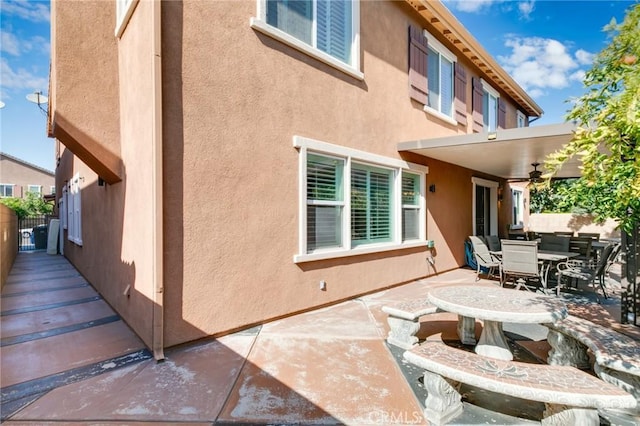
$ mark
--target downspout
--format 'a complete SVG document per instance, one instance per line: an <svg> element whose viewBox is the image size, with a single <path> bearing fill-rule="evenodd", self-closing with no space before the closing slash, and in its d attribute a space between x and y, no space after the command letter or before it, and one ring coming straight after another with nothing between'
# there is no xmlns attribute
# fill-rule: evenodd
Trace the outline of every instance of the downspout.
<svg viewBox="0 0 640 426"><path fill-rule="evenodd" d="M152 347L154 358L158 361L164 360L164 317L163 296L164 292L163 257L163 137L162 108L162 68L161 45L161 1L155 0L151 2L152 14L153 59L152 72L153 95L152 149L153 163L152 170L153 230L153 282Z"/></svg>

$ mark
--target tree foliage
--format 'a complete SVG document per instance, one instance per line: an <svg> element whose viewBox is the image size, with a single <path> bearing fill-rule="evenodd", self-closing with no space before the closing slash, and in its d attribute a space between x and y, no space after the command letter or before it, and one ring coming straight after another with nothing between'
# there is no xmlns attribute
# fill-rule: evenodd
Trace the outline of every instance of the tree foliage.
<svg viewBox="0 0 640 426"><path fill-rule="evenodd" d="M588 207L599 222L611 217L617 220L623 229L629 231L635 223L640 222L640 30L640 4L634 4L627 11L624 21L619 25L614 19L605 28L610 38L610 44L596 56L593 66L586 74L584 82L587 92L578 99L566 118L577 123L577 130L574 137L569 143L546 159L545 167L549 172L546 176L552 176L571 158L578 157L582 164L583 174L573 187L573 201L578 205Z"/></svg>
<svg viewBox="0 0 640 426"><path fill-rule="evenodd" d="M46 203L39 194L28 191L25 198L18 198L12 197L0 199L0 202L15 211L19 219L26 217L49 214L53 214L53 205Z"/></svg>

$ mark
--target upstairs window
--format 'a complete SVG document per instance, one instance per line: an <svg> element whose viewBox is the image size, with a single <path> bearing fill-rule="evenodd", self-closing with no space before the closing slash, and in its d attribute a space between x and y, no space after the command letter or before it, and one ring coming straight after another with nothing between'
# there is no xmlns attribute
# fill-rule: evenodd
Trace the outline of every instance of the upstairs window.
<svg viewBox="0 0 640 426"><path fill-rule="evenodd" d="M428 107L452 119L453 117L454 87L453 88L454 76L454 65L456 58L453 54L434 38L425 33L428 41L427 60L428 96Z"/></svg>
<svg viewBox="0 0 640 426"><path fill-rule="evenodd" d="M13 192L14 185L12 184L0 184L0 197L13 197L14 195L14 190Z"/></svg>
<svg viewBox="0 0 640 426"><path fill-rule="evenodd" d="M524 114L520 111L517 111L516 118L516 127L519 128L526 127L526 118Z"/></svg>
<svg viewBox="0 0 640 426"><path fill-rule="evenodd" d="M483 109L484 131L489 132L495 132L498 127L498 106L499 96L498 92L485 83L483 83Z"/></svg>
<svg viewBox="0 0 640 426"><path fill-rule="evenodd" d="M28 192L34 193L40 195L42 192L42 186L38 185L28 185Z"/></svg>
<svg viewBox="0 0 640 426"><path fill-rule="evenodd" d="M258 6L259 18L251 21L252 27L313 56L337 68L342 69L357 77L362 78L359 68L359 5L358 0L258 0Z"/></svg>

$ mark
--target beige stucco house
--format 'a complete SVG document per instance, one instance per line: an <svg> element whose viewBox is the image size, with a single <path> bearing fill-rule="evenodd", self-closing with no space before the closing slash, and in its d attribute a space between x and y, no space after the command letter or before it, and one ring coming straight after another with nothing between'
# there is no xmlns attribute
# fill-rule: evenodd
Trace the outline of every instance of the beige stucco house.
<svg viewBox="0 0 640 426"><path fill-rule="evenodd" d="M543 114L540 108L494 60L440 2L432 1L323 1L245 0L223 1L56 1L52 2L52 63L50 97L50 132L61 144L56 176L65 255L161 358L163 348L206 336L219 335L463 266L465 237L472 234L504 235L507 224L515 223L509 179L523 176L544 153L512 154L511 161L499 150L494 154L484 142L500 141L514 151L536 142L528 136L545 140L566 139L566 127L527 128L529 121Z"/></svg>
<svg viewBox="0 0 640 426"><path fill-rule="evenodd" d="M0 197L11 197L24 198L29 191L43 196L50 195L55 193L55 174L51 171L23 160L14 156L4 153L0 153Z"/></svg>

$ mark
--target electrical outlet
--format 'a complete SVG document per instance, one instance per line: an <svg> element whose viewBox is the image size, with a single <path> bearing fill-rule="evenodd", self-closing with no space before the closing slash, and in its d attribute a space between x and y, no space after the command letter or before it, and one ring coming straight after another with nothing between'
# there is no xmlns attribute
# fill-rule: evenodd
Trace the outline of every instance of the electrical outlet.
<svg viewBox="0 0 640 426"><path fill-rule="evenodd" d="M326 291L326 282L323 280L321 280L319 284L319 286L320 290L325 291Z"/></svg>

